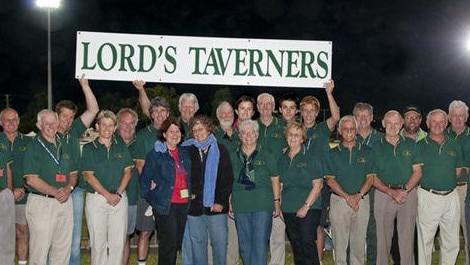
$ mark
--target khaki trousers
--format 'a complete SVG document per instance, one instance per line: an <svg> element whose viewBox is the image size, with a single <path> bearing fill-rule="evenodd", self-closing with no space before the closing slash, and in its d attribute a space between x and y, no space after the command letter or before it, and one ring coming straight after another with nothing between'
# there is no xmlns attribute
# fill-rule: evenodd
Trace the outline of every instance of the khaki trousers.
<svg viewBox="0 0 470 265"><path fill-rule="evenodd" d="M457 190L445 196L435 194L418 187L418 211L417 218L418 240L418 259L419 265L430 265L432 260L432 251L435 236L438 226L440 230L439 236L440 242L440 265L454 265L459 251L460 205Z"/></svg>
<svg viewBox="0 0 470 265"><path fill-rule="evenodd" d="M104 196L97 194L88 192L86 198L86 204L85 209L88 228L90 236L91 258L91 265L114 265L121 264L125 242L127 234L128 203L126 193L123 193L121 201L115 206L108 204Z"/></svg>
<svg viewBox="0 0 470 265"><path fill-rule="evenodd" d="M8 189L4 189L0 191L0 263L7 265L13 265L15 257L15 239L16 241L15 232L15 206L13 193Z"/></svg>
<svg viewBox="0 0 470 265"><path fill-rule="evenodd" d="M330 201L330 212L329 212L334 249L335 265L363 265L365 261L365 251L367 228L369 220L370 212L369 196L367 195L360 201L358 213L354 211L347 205L346 200L332 193ZM349 263L347 263L347 251L349 245Z"/></svg>
<svg viewBox="0 0 470 265"><path fill-rule="evenodd" d="M415 264L414 253L414 247L415 225L417 213L417 192L414 188L408 195L406 202L400 205L394 202L392 198L386 194L378 190L375 193L375 214L377 233L377 265L389 265L389 258L394 230L394 220L397 219L398 242L401 260L401 264L413 265Z"/></svg>
<svg viewBox="0 0 470 265"><path fill-rule="evenodd" d="M70 197L66 202L60 203L54 198L33 194L29 194L26 206L26 217L29 228L30 237L29 242L29 260L28 264L33 265L46 265L61 265L68 264L70 257L73 226L73 205Z"/></svg>

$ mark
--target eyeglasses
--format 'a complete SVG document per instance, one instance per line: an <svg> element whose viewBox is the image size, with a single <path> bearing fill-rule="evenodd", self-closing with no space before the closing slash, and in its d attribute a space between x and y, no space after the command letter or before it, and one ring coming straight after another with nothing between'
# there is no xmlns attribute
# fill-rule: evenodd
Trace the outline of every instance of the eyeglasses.
<svg viewBox="0 0 470 265"><path fill-rule="evenodd" d="M205 131L205 129L203 128L195 128L193 129L192 130L193 134L199 133Z"/></svg>
<svg viewBox="0 0 470 265"><path fill-rule="evenodd" d="M252 136L256 135L256 132L254 131L240 131L240 134L243 136Z"/></svg>

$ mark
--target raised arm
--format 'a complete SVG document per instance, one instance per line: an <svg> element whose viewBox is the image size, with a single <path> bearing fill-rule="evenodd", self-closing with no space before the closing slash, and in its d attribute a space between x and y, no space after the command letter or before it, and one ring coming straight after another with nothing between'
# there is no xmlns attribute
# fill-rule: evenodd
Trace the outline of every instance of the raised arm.
<svg viewBox="0 0 470 265"><path fill-rule="evenodd" d="M340 118L340 110L333 96L333 92L335 85L333 80L330 80L324 84L325 89L331 114L331 115L327 120L327 124L330 131L333 131Z"/></svg>
<svg viewBox="0 0 470 265"><path fill-rule="evenodd" d="M134 86L138 91L139 95L138 99L141 107L142 113L146 116L150 118L149 108L151 104L151 103L147 95L144 87L145 83L145 81L141 80L134 80L132 83Z"/></svg>
<svg viewBox="0 0 470 265"><path fill-rule="evenodd" d="M91 124L95 118L95 117L99 111L99 107L95 96L90 86L89 85L88 79L85 79L83 74L82 76L79 80L80 85L84 94L86 103L86 109L82 114L80 117L84 125L88 128Z"/></svg>

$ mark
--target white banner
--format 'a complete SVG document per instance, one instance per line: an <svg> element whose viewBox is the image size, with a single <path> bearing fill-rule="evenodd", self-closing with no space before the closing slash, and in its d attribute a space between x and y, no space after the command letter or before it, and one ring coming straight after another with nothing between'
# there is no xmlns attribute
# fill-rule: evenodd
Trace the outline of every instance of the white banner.
<svg viewBox="0 0 470 265"><path fill-rule="evenodd" d="M320 87L331 78L332 42L328 41L309 41L287 40L220 38L125 34L90 32L77 32L76 78L81 77L83 73L87 79L130 81L135 80L144 80L148 82L177 83L209 84L255 86L296 87Z"/></svg>

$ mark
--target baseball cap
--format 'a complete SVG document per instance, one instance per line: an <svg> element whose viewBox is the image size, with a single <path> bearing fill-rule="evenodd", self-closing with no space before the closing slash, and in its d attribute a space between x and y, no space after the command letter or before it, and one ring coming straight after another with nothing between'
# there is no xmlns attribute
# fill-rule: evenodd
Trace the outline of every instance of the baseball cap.
<svg viewBox="0 0 470 265"><path fill-rule="evenodd" d="M404 108L403 107L402 114L403 115L404 115L409 112L412 111L416 112L418 115L422 116L420 108L414 105L409 105Z"/></svg>

